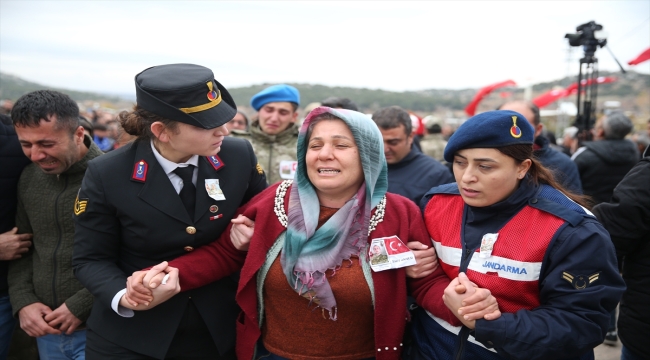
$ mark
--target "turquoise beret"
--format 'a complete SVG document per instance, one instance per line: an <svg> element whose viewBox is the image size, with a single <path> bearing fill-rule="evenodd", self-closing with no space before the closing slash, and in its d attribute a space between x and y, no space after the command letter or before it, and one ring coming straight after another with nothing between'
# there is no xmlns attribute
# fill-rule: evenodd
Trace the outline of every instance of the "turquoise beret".
<svg viewBox="0 0 650 360"><path fill-rule="evenodd" d="M274 85L267 88L258 93L251 98L251 106L257 111L266 104L272 102L290 102L299 105L300 103L300 96L298 90L292 86L284 84L277 84L279 85Z"/></svg>
<svg viewBox="0 0 650 360"><path fill-rule="evenodd" d="M444 159L448 162L452 162L456 152L463 149L472 148L493 148L519 144L529 144L532 146L534 139L534 129L524 116L519 113L508 110L498 110L485 112L472 117L462 124L450 138L444 151Z"/></svg>

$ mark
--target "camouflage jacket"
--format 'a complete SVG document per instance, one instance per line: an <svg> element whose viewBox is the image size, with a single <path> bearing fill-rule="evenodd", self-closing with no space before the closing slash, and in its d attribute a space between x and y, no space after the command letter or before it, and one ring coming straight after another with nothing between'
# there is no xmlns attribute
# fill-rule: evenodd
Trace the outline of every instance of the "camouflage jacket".
<svg viewBox="0 0 650 360"><path fill-rule="evenodd" d="M439 161L444 164L445 162L443 155L447 143L441 134L428 134L423 137L420 141L420 146L423 153Z"/></svg>
<svg viewBox="0 0 650 360"><path fill-rule="evenodd" d="M233 136L246 139L251 143L256 156L259 163L266 174L267 180L270 185L286 179L292 179L295 172L297 161L296 153L298 134L298 126L294 124L282 132L276 135L269 135L263 132L259 126L259 123L256 121L252 123L249 131L232 130L231 135Z"/></svg>

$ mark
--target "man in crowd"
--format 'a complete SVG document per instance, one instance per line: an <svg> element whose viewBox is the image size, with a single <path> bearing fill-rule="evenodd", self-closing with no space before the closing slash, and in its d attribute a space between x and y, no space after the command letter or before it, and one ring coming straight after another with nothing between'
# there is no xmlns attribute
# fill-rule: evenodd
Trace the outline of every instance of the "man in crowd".
<svg viewBox="0 0 650 360"><path fill-rule="evenodd" d="M531 102L525 101L512 101L501 106L498 110L510 110L515 111L523 115L533 127L535 131L534 136L534 154L541 163L546 167L552 170L559 183L569 190L578 194L582 194L582 187L577 166L568 156L550 147L548 139L542 135L543 125L541 122L539 108Z"/></svg>
<svg viewBox="0 0 650 360"><path fill-rule="evenodd" d="M93 130L94 136L93 134L93 139L95 143L99 148L102 152L107 152L113 149L113 145L115 140L109 135L108 126L99 123L94 125Z"/></svg>
<svg viewBox="0 0 650 360"><path fill-rule="evenodd" d="M595 204L610 201L613 191L616 186L639 159L638 150L632 142L624 138L634 128L631 120L620 111L614 111L598 119L592 131L593 141L587 142L575 152L571 158L577 165L583 189L585 194L591 196Z"/></svg>
<svg viewBox="0 0 650 360"><path fill-rule="evenodd" d="M249 126L249 122L248 118L244 112L238 110L234 118L227 123L226 122L226 126L229 131L236 130L244 131L248 131Z"/></svg>
<svg viewBox="0 0 650 360"><path fill-rule="evenodd" d="M650 359L650 348L647 343L647 337L650 332L650 294L647 290L650 286L650 219L650 148L645 149L644 158L632 168L614 190L611 201L598 204L592 211L609 233L616 250L617 256L627 288L621 300L618 325L620 338L623 345L621 359Z"/></svg>
<svg viewBox="0 0 650 360"><path fill-rule="evenodd" d="M388 166L388 191L399 194L408 198L418 204L423 195L434 186L454 182L454 178L447 168L437 161L423 154L413 146L412 122L409 113L397 106L392 106L381 109L374 113L372 117L382 134L384 145L384 152Z"/></svg>
<svg viewBox="0 0 650 360"><path fill-rule="evenodd" d="M7 267L10 260L19 259L31 247L31 233L17 234L17 230L14 226L17 201L16 192L18 180L23 169L29 163L29 159L24 156L10 117L0 113L0 166L3 170L0 179L0 359L6 359L15 323L8 294L7 273Z"/></svg>
<svg viewBox="0 0 650 360"><path fill-rule="evenodd" d="M24 153L33 163L26 167L18 182L18 202L16 224L18 234L33 233L33 245L30 251L9 264L9 293L14 315L18 316L21 328L37 340L40 357L46 359L53 357L75 359L84 358L86 336L83 325L92 307L93 297L74 277L71 264L74 227L72 213L85 205L75 201L89 160L102 154L90 137L84 135L84 129L79 123L79 110L76 103L68 96L59 92L47 90L39 90L27 94L18 99L11 113L16 132Z"/></svg>
<svg viewBox="0 0 650 360"><path fill-rule="evenodd" d="M354 102L347 98L335 97L330 97L322 101L321 105L324 106L337 109L346 109L350 110L359 111L358 106Z"/></svg>
<svg viewBox="0 0 650 360"><path fill-rule="evenodd" d="M298 134L298 127L296 123L298 116L298 108L300 101L300 96L297 89L289 85L280 84L266 88L252 97L251 105L258 113L257 119L251 124L248 132L236 130L231 131L232 136L244 138L251 142L259 163L266 174L269 185L287 179L293 179L297 163L296 150Z"/></svg>
<svg viewBox="0 0 650 360"><path fill-rule="evenodd" d="M626 135L632 131L633 127L631 120L620 111L614 111L598 119L592 131L593 141L587 142L574 153L571 159L575 162L578 168L583 188L585 194L591 197L595 204L611 201L613 190L638 161L639 155L635 144L625 139ZM611 316L610 324L604 342L609 345L615 345L618 339L616 328L616 314L614 310Z"/></svg>
<svg viewBox="0 0 650 360"><path fill-rule="evenodd" d="M442 163L444 159L443 153L447 143L441 132L442 128L439 120L432 116L425 119L425 136L420 141L420 147L423 153Z"/></svg>

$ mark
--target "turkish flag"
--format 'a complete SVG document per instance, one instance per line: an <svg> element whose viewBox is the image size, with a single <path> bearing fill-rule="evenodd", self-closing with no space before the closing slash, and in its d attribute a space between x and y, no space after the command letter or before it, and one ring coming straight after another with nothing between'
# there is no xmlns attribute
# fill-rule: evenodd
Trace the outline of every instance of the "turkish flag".
<svg viewBox="0 0 650 360"><path fill-rule="evenodd" d="M567 90L563 89L557 90L552 90L545 93L534 99L532 102L540 108L544 107L550 104L563 97L567 96Z"/></svg>
<svg viewBox="0 0 650 360"><path fill-rule="evenodd" d="M489 85L478 90L478 91L470 103L466 106L465 111L469 116L473 116L475 113L478 105L482 99L494 90L499 88L506 87L513 87L517 84L512 80L507 80L501 82Z"/></svg>
<svg viewBox="0 0 650 360"><path fill-rule="evenodd" d="M386 245L386 250L388 255L393 255L408 252L411 250L396 236L392 236L384 239L385 247Z"/></svg>
<svg viewBox="0 0 650 360"><path fill-rule="evenodd" d="M647 49L634 59L628 62L629 65L636 65L645 61L650 60L650 48Z"/></svg>

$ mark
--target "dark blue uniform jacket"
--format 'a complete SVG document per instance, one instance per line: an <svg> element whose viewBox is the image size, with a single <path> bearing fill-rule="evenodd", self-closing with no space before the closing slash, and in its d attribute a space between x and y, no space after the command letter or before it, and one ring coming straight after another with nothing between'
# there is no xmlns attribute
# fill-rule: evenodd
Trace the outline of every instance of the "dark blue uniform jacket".
<svg viewBox="0 0 650 360"><path fill-rule="evenodd" d="M398 163L388 165L388 192L396 193L408 198L418 204L425 193L433 187L448 183L453 182L454 178L446 167L436 160L422 153L414 146L413 146L409 154Z"/></svg>
<svg viewBox="0 0 650 360"><path fill-rule="evenodd" d="M545 185L539 186L527 181L522 181L520 187L506 200L482 209L465 205L461 235L465 253L473 254L479 246L483 234L496 232L526 205L552 214L565 220L565 224L560 227L549 245L543 261L539 281L540 306L531 311L521 310L515 313L505 313L495 321L478 320L472 334L475 339L493 352L466 340L470 330L464 327L458 336L446 331L423 311L417 312L414 321L414 334L417 350L415 358L449 359L593 359L593 348L602 343L608 324L610 311L616 307L625 286L618 272L614 250L608 234L592 214L550 186ZM433 188L422 198L421 206L423 211L430 198L438 193L459 194L457 185L453 183ZM599 273L598 280L581 289L564 278L564 271L575 277ZM461 261L461 271L465 271L471 258L468 256Z"/></svg>

